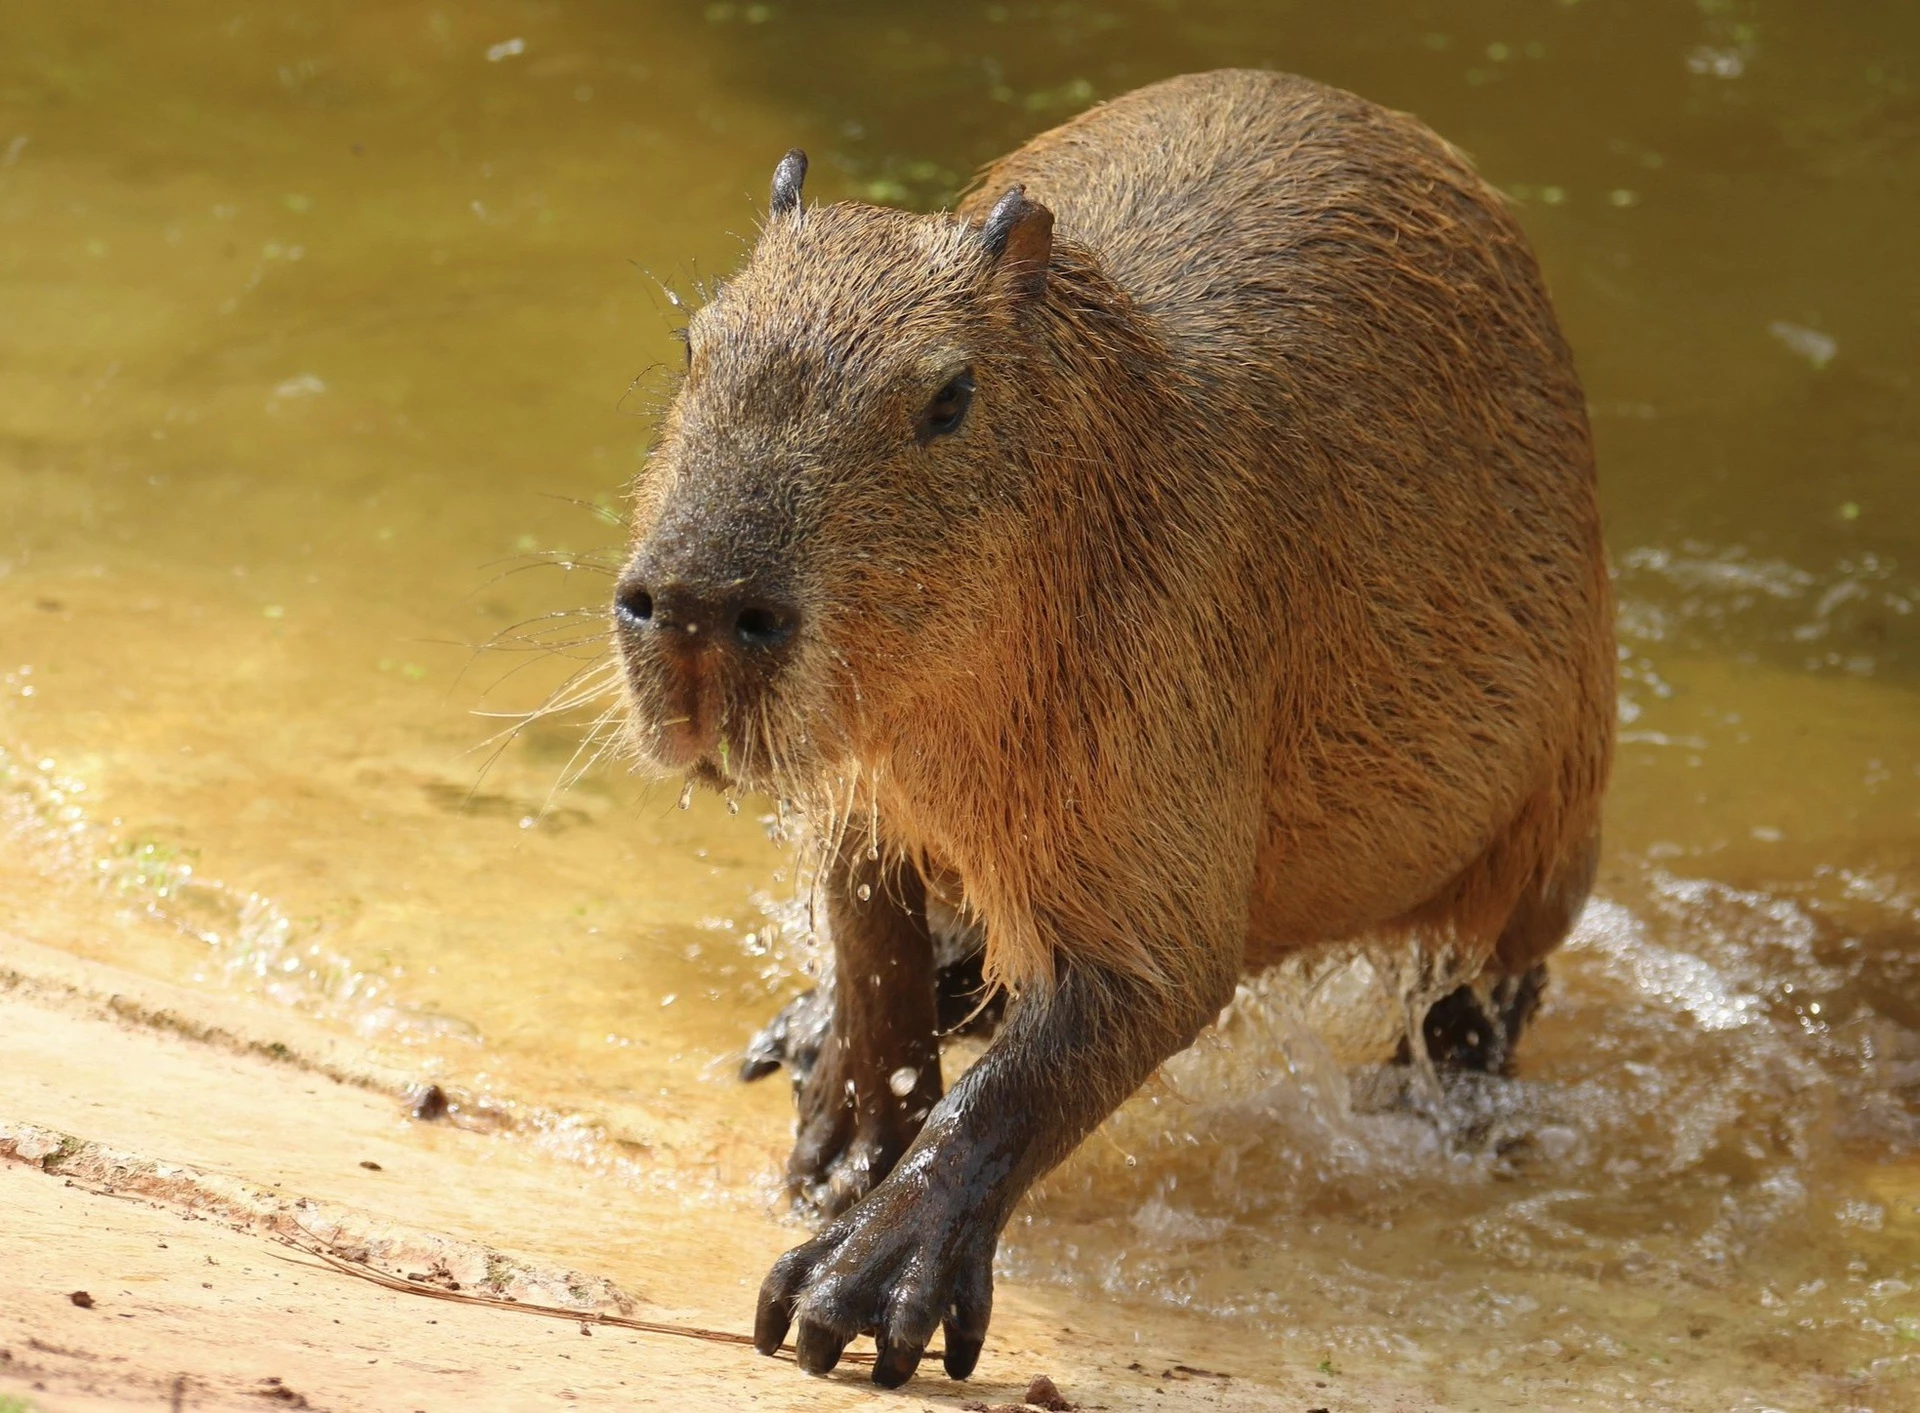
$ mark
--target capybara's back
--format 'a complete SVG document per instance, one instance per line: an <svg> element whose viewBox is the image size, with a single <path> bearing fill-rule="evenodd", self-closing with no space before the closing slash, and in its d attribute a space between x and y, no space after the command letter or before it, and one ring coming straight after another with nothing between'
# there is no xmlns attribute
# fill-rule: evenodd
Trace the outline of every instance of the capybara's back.
<svg viewBox="0 0 1920 1413"><path fill-rule="evenodd" d="M1614 647L1590 437L1582 392L1531 252L1502 199L1447 145L1417 121L1304 79L1256 71L1223 71L1162 82L1101 107L1033 142L986 173L975 208L1014 184L1055 213L1061 238L1084 245L1163 337L1180 378L1164 409L1181 442L1177 474L1210 509L1198 532L1177 545L1185 593L1231 622L1252 673L1229 661L1218 680L1256 692L1266 731L1265 830L1249 919L1249 966L1306 942L1399 924L1421 925L1477 961L1507 932L1499 969L1518 974L1558 941L1588 887L1614 716ZM1168 452L1157 449L1138 473L1166 473Z"/></svg>

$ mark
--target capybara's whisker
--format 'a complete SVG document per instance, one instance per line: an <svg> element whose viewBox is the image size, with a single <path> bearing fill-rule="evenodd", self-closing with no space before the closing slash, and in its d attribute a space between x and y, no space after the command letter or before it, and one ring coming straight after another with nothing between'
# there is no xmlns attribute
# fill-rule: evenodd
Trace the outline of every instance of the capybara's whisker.
<svg viewBox="0 0 1920 1413"><path fill-rule="evenodd" d="M617 660L607 654L585 662L549 691L548 696L531 709L516 711L478 710L477 715L529 722L564 713L613 689L617 683L619 668ZM521 664L502 676L501 681L533 664Z"/></svg>
<svg viewBox="0 0 1920 1413"><path fill-rule="evenodd" d="M577 507L586 511L600 523L611 526L620 526L622 519L620 513L612 507L578 497L543 491L541 498ZM593 554L607 554L617 561L622 552L616 548L610 548Z"/></svg>
<svg viewBox="0 0 1920 1413"><path fill-rule="evenodd" d="M481 742L477 749L495 748L486 760L489 766L498 758L500 751L527 728L541 721L565 716L617 691L618 662L612 658L582 666L571 674L534 708L517 711L476 710L475 715L509 721L509 725Z"/></svg>
<svg viewBox="0 0 1920 1413"><path fill-rule="evenodd" d="M578 571L612 575L617 573L620 566L616 559L604 562L594 554L570 554L558 551L539 551L520 554L484 563L479 567L498 571L476 588L476 592L523 573L547 569L568 573Z"/></svg>
<svg viewBox="0 0 1920 1413"><path fill-rule="evenodd" d="M556 800L573 788L604 756L613 738L602 734L617 722L623 711L623 704L616 702L604 710L595 720L572 755L557 776L541 806L538 817L544 819Z"/></svg>

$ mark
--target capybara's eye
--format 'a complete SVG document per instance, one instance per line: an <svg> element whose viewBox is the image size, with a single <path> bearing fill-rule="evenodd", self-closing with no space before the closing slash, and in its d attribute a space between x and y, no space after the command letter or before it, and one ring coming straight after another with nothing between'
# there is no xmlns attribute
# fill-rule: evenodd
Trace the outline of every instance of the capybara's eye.
<svg viewBox="0 0 1920 1413"><path fill-rule="evenodd" d="M923 444L934 437L953 433L962 424L975 388L970 370L951 379L933 398L923 415L918 432L918 438Z"/></svg>

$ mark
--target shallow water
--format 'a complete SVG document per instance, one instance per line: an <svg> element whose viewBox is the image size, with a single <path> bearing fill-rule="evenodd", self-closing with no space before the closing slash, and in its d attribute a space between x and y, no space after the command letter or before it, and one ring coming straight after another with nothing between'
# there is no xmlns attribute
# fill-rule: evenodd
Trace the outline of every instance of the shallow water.
<svg viewBox="0 0 1920 1413"><path fill-rule="evenodd" d="M1323 1365L1330 1385L1386 1363L1430 1370L1434 1396L1463 1406L1920 1407L1920 411L1920 276L1908 252L1920 202L1920 9L1704 0L1695 4L1015 5L205 4L108 8L0 2L0 924L40 940L160 974L265 990L357 1029L511 1116L533 1141L714 1205L766 1203L787 1130L780 1086L735 1089L726 1063L751 1028L804 980L768 913L792 886L753 817L595 768L558 793L592 712L533 727L494 758L480 710L525 710L590 656L620 493L644 453L681 298L737 260L775 157L797 141L815 157L810 194L938 204L982 162L1091 100L1171 72L1237 62L1291 67L1421 114L1521 203L1588 382L1622 607L1623 731L1598 900L1562 958L1516 1081L1454 1092L1439 1127L1356 1068L1381 1042L1384 988L1353 967L1318 988L1272 979L1042 1187L1009 1231L1002 1276L1078 1304L1119 1301L1156 1349L1200 1317L1257 1369Z"/></svg>

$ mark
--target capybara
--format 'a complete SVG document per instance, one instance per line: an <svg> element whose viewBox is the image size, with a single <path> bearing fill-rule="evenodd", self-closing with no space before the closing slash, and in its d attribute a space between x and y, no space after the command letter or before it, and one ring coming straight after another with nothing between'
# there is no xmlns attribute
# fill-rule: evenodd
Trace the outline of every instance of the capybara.
<svg viewBox="0 0 1920 1413"><path fill-rule="evenodd" d="M791 1184L830 1215L819 1235L780 1259L760 1289L755 1342L772 1353L794 1325L800 1367L822 1373L860 1333L876 1338L878 1383L906 1381L939 1326L951 1377L972 1371L987 1332L996 1241L1023 1192L1218 1015L1242 975L1303 948L1366 936L1410 937L1474 977L1427 1016L1428 1048L1442 1060L1498 1065L1538 993L1539 962L1566 934L1591 884L1615 708L1611 609L1583 396L1532 254L1505 202L1419 121L1296 76L1227 70L1165 81L1092 109L993 165L957 211L920 215L858 203L806 205L800 152L778 164L769 216L744 267L690 318L686 371L634 496L633 541L612 609L642 762L721 788L765 791L797 808L821 851L817 888L835 959L828 1032L806 1047ZM984 1055L943 1094L939 1049L942 929L985 938L979 966L1006 1009ZM796 1055L775 1035L754 1068Z"/></svg>

